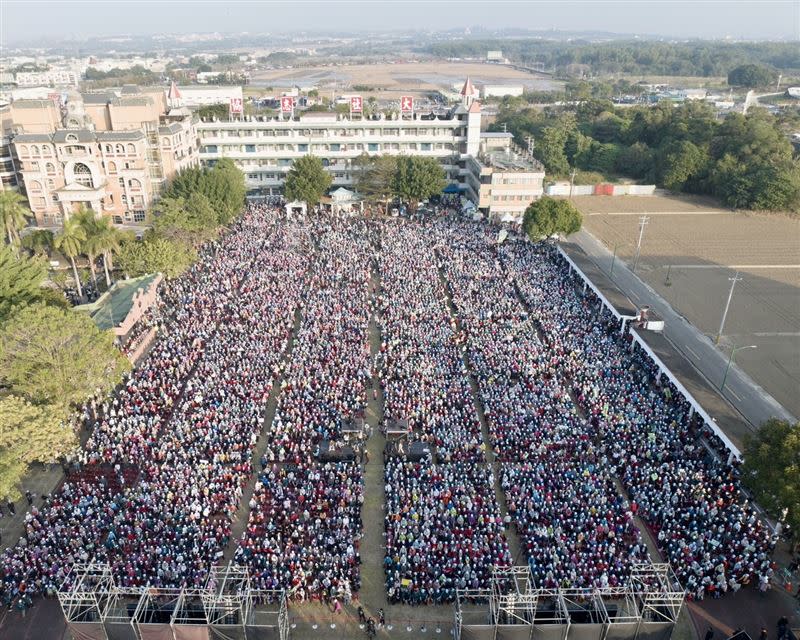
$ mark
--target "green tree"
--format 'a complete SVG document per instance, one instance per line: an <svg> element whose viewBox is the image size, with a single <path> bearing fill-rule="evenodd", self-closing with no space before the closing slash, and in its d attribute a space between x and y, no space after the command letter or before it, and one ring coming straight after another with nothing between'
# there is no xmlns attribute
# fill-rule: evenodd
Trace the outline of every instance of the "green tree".
<svg viewBox="0 0 800 640"><path fill-rule="evenodd" d="M365 152L353 160L353 164L355 176L355 187L357 192L370 202L377 201L388 196L391 191L392 180L396 171L396 158L390 155L372 156Z"/></svg>
<svg viewBox="0 0 800 640"><path fill-rule="evenodd" d="M18 396L12 395L0 400L0 497L16 501L21 498L20 484L26 473L31 462L52 463L76 448L79 443L74 429L64 422L63 415L50 405L37 406Z"/></svg>
<svg viewBox="0 0 800 640"><path fill-rule="evenodd" d="M6 320L15 309L22 306L31 304L42 299L42 285L47 275L47 269L43 260L39 258L30 258L25 255L19 256L15 254L12 248L7 245L0 247L0 323Z"/></svg>
<svg viewBox="0 0 800 640"><path fill-rule="evenodd" d="M102 256L107 289L111 287L111 270L113 270L113 260L112 256L114 252L119 251L121 239L120 232L111 225L110 220L107 217L95 218L92 224L91 234L87 238L85 246L88 253Z"/></svg>
<svg viewBox="0 0 800 640"><path fill-rule="evenodd" d="M32 217L32 213L25 204L25 198L18 193L13 191L4 189L0 191L0 221L2 224L4 235L7 243L13 246L18 247L20 240L19 230L25 226L27 218Z"/></svg>
<svg viewBox="0 0 800 640"><path fill-rule="evenodd" d="M76 265L75 258L82 253L82 249L87 237L85 230L78 219L71 217L64 222L62 230L54 239L54 246L69 258L72 268L75 282L79 297L83 299L83 295L80 277Z"/></svg>
<svg viewBox="0 0 800 640"><path fill-rule="evenodd" d="M71 217L75 219L82 228L86 237L82 246L82 252L87 258L89 263L89 267L93 283L97 288L96 260L99 254L97 250L97 243L94 237L98 230L97 219L93 211L82 206L77 212L73 213Z"/></svg>
<svg viewBox="0 0 800 640"><path fill-rule="evenodd" d="M288 201L301 201L306 203L308 207L314 207L319 203L321 198L329 188L333 178L324 168L322 162L318 157L311 155L306 155L294 161L285 181L285 193Z"/></svg>
<svg viewBox="0 0 800 640"><path fill-rule="evenodd" d="M569 131L563 127L559 126L548 126L543 129L542 134L539 138L535 140L534 151L533 155L543 163L548 173L562 176L568 174L570 170L569 164L565 150L565 146L569 136Z"/></svg>
<svg viewBox="0 0 800 640"><path fill-rule="evenodd" d="M800 541L800 423L793 424L774 418L765 422L755 434L746 436L742 474L743 482L753 493L755 500L770 514L775 517L781 517L783 510L787 511L786 521L791 525L796 541Z"/></svg>
<svg viewBox="0 0 800 640"><path fill-rule="evenodd" d="M653 153L646 144L637 142L629 147L623 148L619 153L616 160L616 171L621 174L630 176L637 179L644 179L650 177L653 171L654 165Z"/></svg>
<svg viewBox="0 0 800 640"><path fill-rule="evenodd" d="M415 211L419 202L432 196L441 193L447 183L444 170L435 158L414 156L401 156L396 158L396 168L391 184L392 193L402 201L409 203L411 210Z"/></svg>
<svg viewBox="0 0 800 640"><path fill-rule="evenodd" d="M186 243L179 240L162 237L154 236L141 241L124 243L117 258L118 267L129 277L134 277L159 272L169 279L175 278L189 268L196 259L197 255L195 250Z"/></svg>
<svg viewBox="0 0 800 640"><path fill-rule="evenodd" d="M66 415L70 408L83 402L97 390L108 392L121 380L123 375L130 367L130 363L113 344L114 337L111 332L101 332L87 314L37 304L25 307L12 315L0 332L0 378L15 394L20 395L37 404L51 404Z"/></svg>
<svg viewBox="0 0 800 640"><path fill-rule="evenodd" d="M728 74L728 84L732 86L738 86L751 88L762 87L773 84L776 80L777 76L774 71L762 65L754 64L743 64L731 70Z"/></svg>
<svg viewBox="0 0 800 640"><path fill-rule="evenodd" d="M44 229L38 229L22 237L21 245L37 255L46 255L53 246L54 236L51 231Z"/></svg>
<svg viewBox="0 0 800 640"><path fill-rule="evenodd" d="M229 106L220 102L219 104L205 105L198 108L196 114L203 119L210 119L215 117L219 120L228 120L229 114Z"/></svg>
<svg viewBox="0 0 800 640"><path fill-rule="evenodd" d="M660 180L666 188L675 191L681 191L688 182L699 175L705 169L708 159L707 154L690 141L685 140L672 143L662 150L660 161L660 167L661 173Z"/></svg>
<svg viewBox="0 0 800 640"><path fill-rule="evenodd" d="M201 193L195 192L186 199L179 197L170 197L161 199L156 206L153 227L156 234L162 237L184 241L194 245L198 245L207 240L217 236L218 217L207 197Z"/></svg>
<svg viewBox="0 0 800 640"><path fill-rule="evenodd" d="M567 236L580 230L582 223L582 214L570 201L544 197L528 205L523 218L523 231L533 240L540 240L558 234Z"/></svg>

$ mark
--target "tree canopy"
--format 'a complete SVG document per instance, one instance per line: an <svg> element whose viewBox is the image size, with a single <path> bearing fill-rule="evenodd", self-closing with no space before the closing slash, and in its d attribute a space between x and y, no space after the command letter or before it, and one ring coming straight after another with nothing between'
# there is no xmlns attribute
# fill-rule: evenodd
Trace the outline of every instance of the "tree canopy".
<svg viewBox="0 0 800 640"><path fill-rule="evenodd" d="M444 170L441 165L435 158L415 156L401 156L396 159L396 167L391 184L392 194L403 201L410 203L413 211L420 201L440 193L446 185L446 180Z"/></svg>
<svg viewBox="0 0 800 640"><path fill-rule="evenodd" d="M775 83L778 75L773 70L763 65L753 64L743 64L731 70L727 75L728 84L732 86L739 86L748 88L763 87Z"/></svg>
<svg viewBox="0 0 800 640"><path fill-rule="evenodd" d="M713 195L730 207L751 209L800 210L800 165L794 157L793 149L778 120L763 109L753 108L746 115L731 113L719 122L712 107L704 102L690 101L678 106L667 103L618 109L608 101L589 100L584 103L561 108L523 109L503 106L492 129L499 130L505 125L520 145L531 135L534 139L534 154L545 166L549 176L566 178L573 169L600 173L607 179L619 176L650 182L674 191Z"/></svg>
<svg viewBox="0 0 800 640"><path fill-rule="evenodd" d="M136 277L147 274L159 272L169 279L173 279L186 271L197 258L196 250L187 243L177 239L152 235L141 241L124 243L117 257L117 266L129 277Z"/></svg>
<svg viewBox="0 0 800 640"><path fill-rule="evenodd" d="M31 462L51 463L74 449L79 443L74 429L64 420L64 416L49 405L37 406L18 396L12 395L0 400L0 498L15 500L21 498L20 484Z"/></svg>
<svg viewBox="0 0 800 640"><path fill-rule="evenodd" d="M529 205L526 209L523 219L523 231L533 240L539 240L550 237L555 234L568 235L579 231L582 225L582 214L567 200L563 200L547 197L543 197Z"/></svg>
<svg viewBox="0 0 800 640"><path fill-rule="evenodd" d="M163 198L182 198L187 201L193 194L201 194L205 196L215 212L217 217L217 224L224 225L229 223L240 213L243 206L246 193L246 187L243 173L236 167L232 160L224 158L217 162L213 168L188 168L177 175L163 194Z"/></svg>
<svg viewBox="0 0 800 640"><path fill-rule="evenodd" d="M312 155L307 155L295 160L286 177L284 190L287 200L304 202L310 207L316 206L329 188L332 182L332 176L324 169L321 159Z"/></svg>
<svg viewBox="0 0 800 640"><path fill-rule="evenodd" d="M745 443L743 473L743 482L752 491L756 501L771 515L778 518L782 515L783 509L787 510L786 522L791 525L796 541L800 541L800 423L790 424L789 422L773 418L765 422L755 434L747 437Z"/></svg>
<svg viewBox="0 0 800 640"><path fill-rule="evenodd" d="M1 246L0 251L0 325L4 322L14 311L26 305L37 303L54 304L58 306L64 306L68 303L58 291L44 287L43 284L47 277L47 267L45 261L39 257L32 258L25 255L17 256L9 246Z"/></svg>
<svg viewBox="0 0 800 640"><path fill-rule="evenodd" d="M390 194L392 181L397 168L396 157L389 155L376 156L363 153L354 160L355 182L356 191L368 201L373 202L386 197Z"/></svg>
<svg viewBox="0 0 800 640"><path fill-rule="evenodd" d="M113 334L99 330L89 316L70 310L60 309L39 304L34 304L25 307L13 314L5 323L0 331L0 378L15 394L20 395L37 404L51 404L65 413L71 407L83 402L98 390L108 392L117 384L131 365L113 344Z"/></svg>

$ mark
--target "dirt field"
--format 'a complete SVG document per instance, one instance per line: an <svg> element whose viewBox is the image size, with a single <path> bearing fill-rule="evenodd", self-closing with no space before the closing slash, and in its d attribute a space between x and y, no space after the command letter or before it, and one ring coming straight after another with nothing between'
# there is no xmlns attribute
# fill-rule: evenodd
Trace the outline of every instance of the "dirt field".
<svg viewBox="0 0 800 640"><path fill-rule="evenodd" d="M422 93L442 89L451 89L454 83L463 83L468 75L474 83L521 84L535 90L546 90L558 87L561 83L555 82L546 77L542 77L500 65L484 63L424 63L325 66L290 69L278 69L254 74L250 86L264 86L283 87L313 84L323 88L349 89L354 85L369 85L377 89L369 95L380 97L393 97L400 91Z"/></svg>
<svg viewBox="0 0 800 640"><path fill-rule="evenodd" d="M585 228L613 250L616 245L618 257L630 265L634 258L639 229L639 215L648 215L637 273L689 320L709 336L716 335L734 272L739 271L742 280L737 283L726 324L722 346L728 352L732 345L757 345L757 349L743 350L736 355L738 364L793 414L800 415L800 398L797 393L800 383L800 219L787 216L736 213L713 206L706 200L654 196L650 197L583 197L572 199L585 215Z"/></svg>

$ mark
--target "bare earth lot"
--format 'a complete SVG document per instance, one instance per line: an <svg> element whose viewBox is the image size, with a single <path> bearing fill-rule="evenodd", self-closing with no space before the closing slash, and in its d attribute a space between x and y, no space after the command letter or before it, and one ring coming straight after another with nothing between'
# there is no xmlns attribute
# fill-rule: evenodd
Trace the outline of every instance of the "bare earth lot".
<svg viewBox="0 0 800 640"><path fill-rule="evenodd" d="M327 66L269 70L253 74L251 86L289 87L298 84L312 84L329 88L350 88L354 85L367 85L376 87L376 91L370 93L379 97L395 97L398 92L425 93L441 89L450 89L453 83L463 83L468 76L476 83L522 84L531 89L544 91L561 85L547 78L501 65L481 63L422 62L418 63Z"/></svg>
<svg viewBox="0 0 800 640"><path fill-rule="evenodd" d="M678 311L708 336L716 335L734 272L738 270L742 279L737 283L721 343L722 349L729 354L732 346L757 345L757 349L741 350L735 360L749 375L795 415L800 415L800 317L800 219L787 216L737 213L716 206L706 200L662 196L640 197L627 196L617 197L588 196L572 199L584 214L586 229L612 249L617 246L617 256L630 265L634 258L639 229L639 215L648 215L637 273Z"/></svg>

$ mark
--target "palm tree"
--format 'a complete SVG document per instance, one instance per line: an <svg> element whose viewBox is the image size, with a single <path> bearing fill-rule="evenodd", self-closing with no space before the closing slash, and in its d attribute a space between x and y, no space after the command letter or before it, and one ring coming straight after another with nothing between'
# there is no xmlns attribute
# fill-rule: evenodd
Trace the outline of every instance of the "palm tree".
<svg viewBox="0 0 800 640"><path fill-rule="evenodd" d="M108 218L104 218L95 219L93 233L87 240L87 247L92 250L94 254L101 254L103 258L103 263L107 287L111 287L110 269L113 270L112 253L120 250L121 233L111 225Z"/></svg>
<svg viewBox="0 0 800 640"><path fill-rule="evenodd" d="M45 255L53 246L54 236L52 231L44 229L38 229L21 238L21 243L24 247L32 251L37 255Z"/></svg>
<svg viewBox="0 0 800 640"><path fill-rule="evenodd" d="M34 214L24 205L25 198L16 192L4 189L0 191L0 222L2 222L3 230L8 244L16 247L19 243L20 238L18 230L25 226L26 220Z"/></svg>
<svg viewBox="0 0 800 640"><path fill-rule="evenodd" d="M98 252L96 249L96 244L93 238L97 229L97 220L93 211L82 206L78 211L72 214L71 219L76 220L78 225L83 229L85 236L82 251L88 258L91 275L96 289L97 286L97 280L95 262Z"/></svg>
<svg viewBox="0 0 800 640"><path fill-rule="evenodd" d="M81 284L76 265L75 258L83 252L83 246L87 238L86 233L79 220L73 217L66 220L62 230L54 239L54 245L70 259L79 296L82 300L83 294Z"/></svg>

